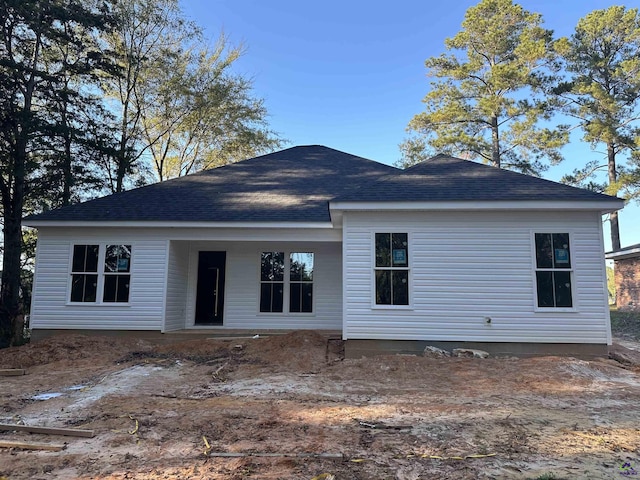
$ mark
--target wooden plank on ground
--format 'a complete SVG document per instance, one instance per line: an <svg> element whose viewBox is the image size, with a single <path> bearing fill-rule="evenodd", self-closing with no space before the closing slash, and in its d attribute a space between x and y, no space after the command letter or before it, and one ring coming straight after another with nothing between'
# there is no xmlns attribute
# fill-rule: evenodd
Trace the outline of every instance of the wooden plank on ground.
<svg viewBox="0 0 640 480"><path fill-rule="evenodd" d="M56 451L60 451L67 447L64 445L36 444L20 442L6 441L0 441L0 448L16 448L26 450L33 450Z"/></svg>
<svg viewBox="0 0 640 480"><path fill-rule="evenodd" d="M24 369L0 369L0 376L18 376L25 375L26 373Z"/></svg>
<svg viewBox="0 0 640 480"><path fill-rule="evenodd" d="M37 433L51 435L59 435L68 436L85 437L89 438L94 437L94 430L89 430L66 428L43 427L22 425L6 424L0 424L0 431L21 431L31 433Z"/></svg>
<svg viewBox="0 0 640 480"><path fill-rule="evenodd" d="M344 459L346 457L342 454L322 453L273 453L251 452L244 453L236 452L207 452L206 455L212 457L227 457L231 458L254 457L262 457L285 458L287 457L300 458Z"/></svg>

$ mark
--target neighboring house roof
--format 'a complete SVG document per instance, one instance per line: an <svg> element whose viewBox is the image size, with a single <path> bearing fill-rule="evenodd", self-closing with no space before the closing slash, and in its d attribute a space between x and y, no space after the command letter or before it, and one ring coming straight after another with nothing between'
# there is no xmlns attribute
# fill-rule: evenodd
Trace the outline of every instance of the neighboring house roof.
<svg viewBox="0 0 640 480"><path fill-rule="evenodd" d="M547 201L618 200L614 197L507 170L497 168L471 161L452 157L440 154L406 169L400 174L384 176L365 190L352 191L334 199L339 202L350 201L369 202L386 201L391 202L414 201L516 201L543 200Z"/></svg>
<svg viewBox="0 0 640 480"><path fill-rule="evenodd" d="M162 182L28 217L26 223L34 221L113 221L268 222L330 222L328 201L359 186L373 182L383 175L401 171L396 168L323 146L298 146L225 166Z"/></svg>
<svg viewBox="0 0 640 480"><path fill-rule="evenodd" d="M605 257L606 259L617 260L623 260L621 259L640 257L640 244L634 244L614 251L606 252Z"/></svg>
<svg viewBox="0 0 640 480"><path fill-rule="evenodd" d="M323 146L299 146L221 167L27 217L25 224L38 225L57 222L304 222L330 222L329 202L427 202L450 201L582 201L610 202L613 210L622 207L621 199L460 159L439 155L405 170L399 169Z"/></svg>

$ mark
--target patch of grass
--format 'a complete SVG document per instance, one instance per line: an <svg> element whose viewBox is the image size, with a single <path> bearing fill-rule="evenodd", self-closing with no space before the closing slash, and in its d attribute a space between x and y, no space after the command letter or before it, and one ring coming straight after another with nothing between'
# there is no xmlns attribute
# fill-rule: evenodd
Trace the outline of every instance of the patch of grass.
<svg viewBox="0 0 640 480"><path fill-rule="evenodd" d="M611 309L610 312L612 332L613 336L640 341L640 312L622 311L615 309Z"/></svg>

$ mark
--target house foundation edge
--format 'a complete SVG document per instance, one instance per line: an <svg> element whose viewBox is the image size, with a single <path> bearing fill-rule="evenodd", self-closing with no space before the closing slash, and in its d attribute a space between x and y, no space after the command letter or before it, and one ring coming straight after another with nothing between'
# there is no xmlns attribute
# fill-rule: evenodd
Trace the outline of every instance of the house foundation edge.
<svg viewBox="0 0 640 480"><path fill-rule="evenodd" d="M487 352L492 356L513 356L517 357L554 356L568 356L587 359L601 357L608 357L610 346L605 344L547 343L515 342L484 342L450 341L406 340L370 340L350 339L345 342L345 358L351 359L389 354L414 355L422 355L426 346L433 346L450 352L457 348L482 350Z"/></svg>

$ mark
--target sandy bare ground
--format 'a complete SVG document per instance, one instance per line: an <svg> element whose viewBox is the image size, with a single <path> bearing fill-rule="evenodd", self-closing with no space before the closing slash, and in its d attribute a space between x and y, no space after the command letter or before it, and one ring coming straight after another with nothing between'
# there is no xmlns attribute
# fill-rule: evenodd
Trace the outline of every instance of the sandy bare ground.
<svg viewBox="0 0 640 480"><path fill-rule="evenodd" d="M239 340L197 340L169 346L155 346L133 338L125 340L76 336L60 337L0 352L0 368L27 368L28 376L0 378L0 423L94 429L95 438L58 437L14 432L0 433L0 440L67 445L61 452L47 452L0 449L0 476L9 479L308 479L316 478L357 479L462 479L621 478L625 461L640 472L640 375L633 368L608 359L589 361L558 357L466 359L393 356L341 361L339 346L312 332L298 332L282 336ZM217 453L281 454L274 456L217 457Z"/></svg>

